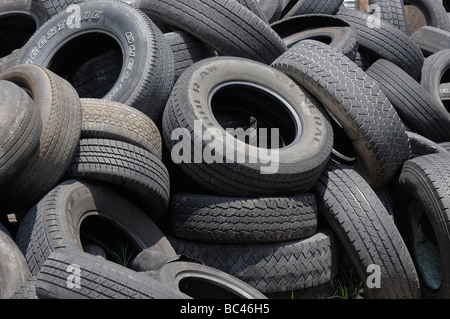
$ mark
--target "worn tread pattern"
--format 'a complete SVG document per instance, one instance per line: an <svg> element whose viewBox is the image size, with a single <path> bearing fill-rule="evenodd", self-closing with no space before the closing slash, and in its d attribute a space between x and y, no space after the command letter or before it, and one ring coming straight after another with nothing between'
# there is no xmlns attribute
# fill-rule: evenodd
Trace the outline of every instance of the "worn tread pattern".
<svg viewBox="0 0 450 319"><path fill-rule="evenodd" d="M342 0L291 0L288 4L283 10L282 15L282 19L299 15L310 14L321 14L334 15L340 8L344 1Z"/></svg>
<svg viewBox="0 0 450 319"><path fill-rule="evenodd" d="M341 8L336 15L336 16L345 20L354 28L357 34L359 47L361 51L369 53L372 57L385 59L399 66L416 80L420 78L421 71L424 61L424 57L420 49L411 39L408 35L389 23L383 20L379 21L380 25L376 27L369 27L368 23L370 15L364 12Z"/></svg>
<svg viewBox="0 0 450 319"><path fill-rule="evenodd" d="M318 98L327 109L340 122L358 154L358 162L354 167L369 183L372 187L378 188L387 184L410 156L410 145L403 123L390 102L373 80L354 63L340 52L330 46L314 40L305 40L292 47L271 65L292 77Z"/></svg>
<svg viewBox="0 0 450 319"><path fill-rule="evenodd" d="M32 72L36 69L42 81L49 83L51 99L51 105L38 105L42 113L49 112L48 119L43 127L38 150L33 154L25 166L6 187L2 187L2 210L7 213L17 212L21 210L27 210L38 201L57 184L66 171L75 152L76 147L81 134L81 124L82 120L81 103L78 94L69 83L49 70L32 65L19 66L12 68L7 72ZM10 76L9 73L3 73L4 77Z"/></svg>
<svg viewBox="0 0 450 319"><path fill-rule="evenodd" d="M305 239L271 244L234 245L230 244L209 244L190 241L184 241L170 237L168 238L178 253L201 261L206 265L221 270L238 278L263 293L281 292L302 289L320 285L331 280L335 276L337 269L337 247L333 233L320 230L314 235Z"/></svg>
<svg viewBox="0 0 450 319"><path fill-rule="evenodd" d="M175 79L177 80L186 69L193 64L197 62L206 58L217 56L217 52L208 45L204 43L198 39L187 33L183 31L175 31L171 32L165 33L165 37L166 37L171 47L174 56L175 72Z"/></svg>
<svg viewBox="0 0 450 319"><path fill-rule="evenodd" d="M0 186L6 182L19 170L23 167L38 147L42 131L42 123L40 113L33 100L18 86L13 83L5 81L0 81L1 90L0 95L1 104L0 117Z"/></svg>
<svg viewBox="0 0 450 319"><path fill-rule="evenodd" d="M310 193L305 193L300 195L288 197L245 198L225 197L188 194L177 194L172 196L169 208L168 225L173 236L184 239L212 243L261 243L276 242L300 239L315 235L317 228L317 207L314 195Z"/></svg>
<svg viewBox="0 0 450 319"><path fill-rule="evenodd" d="M150 17L179 28L195 36L215 49L222 55L243 57L269 64L282 53L286 50L285 44L266 22L262 20L252 12L234 0L226 0L222 1L212 0L136 0L134 5Z"/></svg>
<svg viewBox="0 0 450 319"><path fill-rule="evenodd" d="M46 12L49 17L52 17L56 15L60 12L66 10L69 5L73 4L77 4L83 2L87 0L39 0L42 6Z"/></svg>
<svg viewBox="0 0 450 319"><path fill-rule="evenodd" d="M152 215L155 220L159 220L166 213L169 201L170 193L170 184L168 171L164 165L157 157L146 150L128 143L113 140L89 138L80 140L74 156L64 177L66 180L71 179L82 178L102 181L116 184L127 189L132 193L137 195L142 201L140 204L146 207L145 211Z"/></svg>
<svg viewBox="0 0 450 319"><path fill-rule="evenodd" d="M143 148L159 158L161 161L162 155L162 142L159 130L150 118L140 111L122 103L100 99L81 99L82 111L82 120L81 139L92 138L101 138L115 140L125 142Z"/></svg>
<svg viewBox="0 0 450 319"><path fill-rule="evenodd" d="M442 50L450 49L450 32L435 27L429 26L423 26L411 35L411 39L420 47L424 55L427 57Z"/></svg>
<svg viewBox="0 0 450 319"><path fill-rule="evenodd" d="M376 5L380 8L381 18L399 29L405 33L409 35L409 30L407 22L405 10L403 0L369 0L369 5Z"/></svg>
<svg viewBox="0 0 450 319"><path fill-rule="evenodd" d="M41 299L145 299L190 299L189 297L179 292L168 287L144 274L136 272L116 263L96 257L87 253L76 251L69 249L56 249L48 258L43 265L40 272L37 276L35 287L37 297ZM80 288L71 288L68 284L72 272L68 271L69 267L75 265L80 268Z"/></svg>
<svg viewBox="0 0 450 319"><path fill-rule="evenodd" d="M415 299L420 297L419 280L411 257L404 241L394 222L375 193L359 174L352 169L344 166L327 166L315 187L319 210L319 214L325 218L340 240L365 286L364 292L365 298L388 299ZM367 284L368 274L366 270L368 266L373 264L378 265L380 269L380 288L369 288Z"/></svg>
<svg viewBox="0 0 450 319"><path fill-rule="evenodd" d="M366 73L374 79L391 102L401 118L409 128L426 137L436 142L450 141L450 115L434 98L425 88L413 79L399 67L389 61L380 59L373 63Z"/></svg>

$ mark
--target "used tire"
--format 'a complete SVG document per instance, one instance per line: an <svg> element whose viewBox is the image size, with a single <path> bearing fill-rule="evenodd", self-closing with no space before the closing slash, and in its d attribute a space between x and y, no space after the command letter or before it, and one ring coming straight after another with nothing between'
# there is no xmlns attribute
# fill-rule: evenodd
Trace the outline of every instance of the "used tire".
<svg viewBox="0 0 450 319"><path fill-rule="evenodd" d="M283 19L286 18L308 14L323 14L334 15L338 10L345 0L291 0L283 9L281 16Z"/></svg>
<svg viewBox="0 0 450 319"><path fill-rule="evenodd" d="M407 126L412 130L436 142L450 141L450 115L430 93L421 85L414 80L405 72L394 64L388 61L380 59L372 64L366 73L375 80L394 107Z"/></svg>
<svg viewBox="0 0 450 319"><path fill-rule="evenodd" d="M70 10L69 6L74 4L78 4L83 2L87 0L66 0L62 1L58 0L39 0L39 1L41 5L45 10L46 14L50 17L52 17L63 11L68 10ZM72 12L74 11L69 11Z"/></svg>
<svg viewBox="0 0 450 319"><path fill-rule="evenodd" d="M269 64L286 49L284 43L272 29L269 25L235 0L226 0L219 2L212 0L169 0L165 1L153 0L136 0L133 4L151 18L174 26L191 34L212 47L221 55L242 57Z"/></svg>
<svg viewBox="0 0 450 319"><path fill-rule="evenodd" d="M435 27L427 26L423 26L418 30L411 36L412 40L420 47L425 57L427 57L442 50L450 49L450 32Z"/></svg>
<svg viewBox="0 0 450 319"><path fill-rule="evenodd" d="M175 31L166 33L164 33L170 45L173 52L174 57L175 69L175 79L177 80L186 69L193 64L207 58L213 57L217 55L216 51L209 46L193 36L188 33L181 31Z"/></svg>
<svg viewBox="0 0 450 319"><path fill-rule="evenodd" d="M138 110L122 103L100 99L81 99L82 113L82 120L81 139L94 138L117 140L141 147L160 159L162 158L162 144L160 132L153 121L147 116Z"/></svg>
<svg viewBox="0 0 450 319"><path fill-rule="evenodd" d="M61 248L51 253L43 265L41 270L37 277L35 288L36 294L39 299L153 299L190 299L187 295L183 294L176 290L168 287L142 273L139 273L113 262L96 257L86 253L65 248ZM79 274L79 283L76 279L70 280Z"/></svg>
<svg viewBox="0 0 450 319"><path fill-rule="evenodd" d="M380 14L381 19L386 21L399 29L405 33L409 35L409 31L406 16L403 0L369 0L369 5L373 5L372 7L368 7L368 9L374 8L375 10L374 14Z"/></svg>
<svg viewBox="0 0 450 319"><path fill-rule="evenodd" d="M140 207L156 222L160 222L165 218L168 206L170 194L170 184L168 171L162 162L154 155L144 149L140 148L128 143L113 140L89 138L91 139L81 139L72 160L64 176L64 180L75 179L86 179L105 182L117 185L124 190L127 190L130 195L134 195L136 204Z"/></svg>
<svg viewBox="0 0 450 319"><path fill-rule="evenodd" d="M82 116L80 99L73 87L66 81L49 70L32 64L15 66L0 74L0 79L12 82L29 92L40 112L42 124L42 132L39 142L39 146L22 169L12 178L11 182L1 188L2 197L0 210L6 213L16 213L22 210L27 210L38 201L57 184L66 171L75 152L81 133Z"/></svg>
<svg viewBox="0 0 450 319"><path fill-rule="evenodd" d="M8 81L0 80L0 185L4 184L17 172L23 167L38 147L42 131L42 124L39 111L34 102L25 91L15 84Z"/></svg>
<svg viewBox="0 0 450 319"><path fill-rule="evenodd" d="M308 238L300 240L267 244L236 245L230 244L211 244L188 241L184 241L170 237L168 237L177 253L182 254L200 261L206 265L220 270L238 278L263 293L284 292L318 286L333 279L337 270L337 246L335 241L334 234L320 230L314 235Z"/></svg>
<svg viewBox="0 0 450 319"><path fill-rule="evenodd" d="M309 189L327 162L330 155L333 140L331 127L327 117L320 105L287 76L271 67L254 61L233 57L218 57L200 61L183 73L177 82L170 98L163 117L163 139L174 161L192 180L218 195L247 197L257 195L261 196L300 193ZM207 140L213 138L216 142L213 147ZM211 137L203 136L204 131L212 135ZM258 146L265 143L265 149Z"/></svg>
<svg viewBox="0 0 450 319"><path fill-rule="evenodd" d="M419 280L411 257L404 241L392 219L375 193L359 174L347 167L342 166L330 166L325 169L314 189L318 200L319 214L325 218L337 235L351 260L358 274L364 285L364 294L365 298L386 299L398 298L411 299L416 299L420 297ZM369 268L372 264L380 268L379 286L369 287Z"/></svg>
<svg viewBox="0 0 450 319"><path fill-rule="evenodd" d="M23 254L5 227L0 223L0 299L8 299L14 295L26 283L30 276L30 273L25 258Z"/></svg>
<svg viewBox="0 0 450 319"><path fill-rule="evenodd" d="M430 298L447 299L450 295L450 275L449 270L450 252L449 247L450 205L449 201L450 183L449 157L441 154L429 154L412 159L406 162L399 178L397 188L395 193L396 215L397 222L407 243L420 277L422 298Z"/></svg>
<svg viewBox="0 0 450 319"><path fill-rule="evenodd" d="M16 237L16 242L25 256L30 272L34 275L38 274L45 261L52 252L61 248L69 248L74 250L83 251L83 246L92 243L99 245L107 252L108 259L120 263L131 260L132 256L145 249L151 249L171 255L177 255L166 238L146 214L116 189L107 184L71 180L58 185L27 213L20 224ZM121 256L120 252L127 252L128 256Z"/></svg>
<svg viewBox="0 0 450 319"><path fill-rule="evenodd" d="M441 105L445 107L445 103L441 100L439 88L442 83L446 83L450 82L450 76L447 71L450 69L450 49L444 49L446 50L439 51L426 59L422 71L422 77L420 82L423 87L431 94L436 101L441 101Z"/></svg>
<svg viewBox="0 0 450 319"><path fill-rule="evenodd" d="M409 131L407 133L410 141L411 147L411 156L412 158L424 155L438 153L442 153L446 154L448 151L444 146L445 143L437 143L428 139L424 137L419 134Z"/></svg>
<svg viewBox="0 0 450 319"><path fill-rule="evenodd" d="M317 214L314 194L307 193L290 197L250 198L236 198L188 194L177 194L172 196L169 211L168 225L171 235L188 240L216 243L263 243L293 240L309 237L315 234L317 229Z"/></svg>
<svg viewBox="0 0 450 319"><path fill-rule="evenodd" d="M263 294L243 281L220 270L197 263L177 261L165 265L155 274L153 278L169 288L178 291L195 299L226 299L230 298L237 299L268 299Z"/></svg>
<svg viewBox="0 0 450 319"><path fill-rule="evenodd" d="M331 15L322 15L310 14L308 15L301 15L283 19L271 24L272 29L281 37L286 44L288 48L292 47L297 42L307 39L317 40L328 44L336 48L346 55L351 59L356 58L358 46L358 42L356 34L352 27L348 23L343 20Z"/></svg>
<svg viewBox="0 0 450 319"><path fill-rule="evenodd" d="M335 133L334 154L341 154L332 158L339 162L343 162L355 168L366 180L375 189L386 185L401 168L404 161L410 157L410 147L405 128L400 118L391 104L376 83L355 64L340 52L330 46L314 40L305 40L292 47L272 64L273 67L284 72L317 97L331 115ZM342 89L342 85L354 88L350 91Z"/></svg>
<svg viewBox="0 0 450 319"><path fill-rule="evenodd" d="M428 0L404 0L404 5L412 5L418 8L422 13L425 17L426 23L429 27L430 26L436 27L443 30L450 31L450 21L447 14L446 10L440 1Z"/></svg>
<svg viewBox="0 0 450 319"><path fill-rule="evenodd" d="M374 26L368 23L370 15L364 12L341 8L336 15L337 17L345 20L355 29L358 39L359 50L367 53L374 58L387 60L399 66L413 78L417 80L420 79L421 69L424 62L424 57L420 49L412 40L409 36L384 20L379 20L379 25Z"/></svg>
<svg viewBox="0 0 450 319"><path fill-rule="evenodd" d="M39 29L25 46L19 59L19 63L30 63L39 65L50 70L68 80L75 75L79 67L90 60L110 51L117 51L122 57L121 71L119 77L108 86L103 86L102 98L123 103L139 109L153 120L158 123L168 96L173 86L174 76L173 54L163 34L147 16L124 2L100 0L98 1L86 1L79 4L80 14L60 12ZM93 96L79 95L83 98L88 98Z"/></svg>

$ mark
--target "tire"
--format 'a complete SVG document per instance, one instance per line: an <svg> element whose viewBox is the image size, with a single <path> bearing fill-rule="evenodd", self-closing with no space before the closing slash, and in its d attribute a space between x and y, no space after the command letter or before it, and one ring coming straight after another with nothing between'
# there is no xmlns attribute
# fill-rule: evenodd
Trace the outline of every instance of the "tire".
<svg viewBox="0 0 450 319"><path fill-rule="evenodd" d="M10 183L1 187L0 191L2 195L1 201L2 205L0 209L6 213L17 213L22 210L26 211L38 201L57 184L66 171L75 152L81 133L82 112L79 96L69 83L49 70L33 65L19 65L9 69L0 75L0 79L12 82L29 92L40 112L42 124L42 132L39 142L39 146L22 169L11 179Z"/></svg>
<svg viewBox="0 0 450 319"><path fill-rule="evenodd" d="M151 18L173 26L191 34L212 47L221 55L246 58L268 64L286 50L284 43L272 29L269 25L259 18L252 12L234 0L226 0L219 3L213 0L169 0L165 1L153 0L136 0L133 4Z"/></svg>
<svg viewBox="0 0 450 319"><path fill-rule="evenodd" d="M17 245L4 226L0 223L0 299L8 299L14 295L27 281L30 276L30 273L24 256Z"/></svg>
<svg viewBox="0 0 450 319"><path fill-rule="evenodd" d="M8 81L0 80L0 185L4 184L16 173L23 167L38 147L40 137L42 133L42 125L40 113L33 100L29 97L25 91L15 84Z"/></svg>
<svg viewBox="0 0 450 319"><path fill-rule="evenodd" d="M399 66L412 77L417 80L420 79L421 69L424 62L424 57L419 47L411 40L409 36L384 20L379 20L379 26L374 27L367 22L370 21L370 15L366 13L344 8L341 8L335 16L346 21L354 28L358 38L359 50L367 53L375 59L385 59Z"/></svg>
<svg viewBox="0 0 450 319"><path fill-rule="evenodd" d="M392 219L375 193L359 174L347 167L339 165L326 167L314 190L318 201L319 213L327 222L334 231L338 237L364 285L364 297L370 299L416 299L420 297L419 280L412 259L402 238ZM369 284L370 279L368 270L371 265L377 265L380 270L379 285L374 287Z"/></svg>
<svg viewBox="0 0 450 319"><path fill-rule="evenodd" d="M442 83L439 87L439 92L440 100L444 102L450 100L450 83Z"/></svg>
<svg viewBox="0 0 450 319"><path fill-rule="evenodd" d="M160 133L156 125L150 118L140 111L124 104L117 102L98 99L81 99L82 111L82 122L81 139L95 138L102 139L108 139L120 141L140 147L162 160L162 141Z"/></svg>
<svg viewBox="0 0 450 319"><path fill-rule="evenodd" d="M305 15L306 14L318 14L333 15L337 12L344 1L342 0L290 0L284 8L281 15L283 19L295 16Z"/></svg>
<svg viewBox="0 0 450 319"><path fill-rule="evenodd" d="M16 65L18 56L17 52L23 47L35 32L48 20L48 16L40 4L38 0L26 0L22 1L2 1L0 4L0 41L1 45L0 54L0 58L5 59L6 60L1 62L1 71L7 70L7 67ZM11 61L8 63L4 62L6 61Z"/></svg>
<svg viewBox="0 0 450 319"><path fill-rule="evenodd" d="M376 81L376 82L393 105L401 118L410 129L436 142L450 141L450 115L430 93L421 85L414 80L405 72L394 64L388 61L380 59L371 65L371 67L365 72Z"/></svg>
<svg viewBox="0 0 450 319"><path fill-rule="evenodd" d="M158 223L165 218L168 206L170 193L170 184L168 171L162 162L155 156L146 150L124 142L104 139L81 139L67 171L64 176L64 180L77 179L86 179L110 183L118 186L134 197L137 205L143 210L148 213L154 222Z"/></svg>
<svg viewBox="0 0 450 319"><path fill-rule="evenodd" d="M172 196L169 212L168 226L172 235L182 239L210 243L233 243L237 244L252 243L265 243L295 240L309 237L315 234L317 229L317 214L314 194L307 193L291 197L245 198L219 197L215 196L188 194L177 194Z"/></svg>
<svg viewBox="0 0 450 319"><path fill-rule="evenodd" d="M41 5L44 9L46 13L49 17L52 17L63 11L67 10L71 10L69 11L73 13L75 12L68 7L73 4L78 4L83 2L87 0L39 0L39 1Z"/></svg>
<svg viewBox="0 0 450 319"><path fill-rule="evenodd" d="M189 262L174 262L165 265L155 274L154 279L160 282L166 287L178 291L195 299L226 299L231 298L236 299L268 299L264 295L254 288L237 278L217 269L200 264Z"/></svg>
<svg viewBox="0 0 450 319"><path fill-rule="evenodd" d="M96 257L86 253L65 248L61 248L50 254L37 277L35 289L37 297L41 299L152 299L190 299L188 296L166 286L155 280L150 278L143 274L134 271L116 263ZM79 277L77 282L77 274Z"/></svg>
<svg viewBox="0 0 450 319"><path fill-rule="evenodd" d="M450 207L449 198L450 186L449 182L450 172L448 168L449 157L441 154L429 154L412 159L406 162L399 178L397 189L395 193L397 221L413 258L420 278L422 298L429 299L447 299L450 295L450 278L448 270L450 257L449 244Z"/></svg>
<svg viewBox="0 0 450 319"><path fill-rule="evenodd" d="M118 190L107 184L77 180L70 180L60 184L51 191L27 213L20 224L16 237L16 243L25 256L29 268L32 275L37 275L47 258L53 251L63 248L68 248L79 251L84 251L83 246L90 243L99 244L108 254L108 260L116 262L124 262L126 258L118 258L117 254L127 246L131 261L133 255L145 249L151 249L171 255L177 255L166 238L148 216ZM117 241L122 241L122 247Z"/></svg>
<svg viewBox="0 0 450 319"><path fill-rule="evenodd" d="M427 26L422 27L413 34L412 34L411 38L420 48L425 57L428 57L433 54L446 49L450 49L450 32L435 27Z"/></svg>
<svg viewBox="0 0 450 319"><path fill-rule="evenodd" d="M254 13L261 19L262 19L264 22L269 23L261 8L259 4L259 0L235 0L239 3Z"/></svg>
<svg viewBox="0 0 450 319"><path fill-rule="evenodd" d="M320 231L308 238L300 240L270 244L234 245L210 244L186 241L168 237L177 253L199 260L209 267L215 268L231 275L245 282L262 293L282 292L307 288L320 285L335 277L337 269L337 248L333 234L325 231Z"/></svg>
<svg viewBox="0 0 450 319"><path fill-rule="evenodd" d="M158 123L168 96L173 86L174 76L173 54L164 36L151 20L140 11L121 1L98 0L100 1L86 1L79 4L81 21L77 20L78 16L68 12L59 13L36 32L25 46L18 63L27 63L36 64L49 69L64 78L71 79L83 64L110 51L118 51L122 56L122 63L120 76L109 86L103 86L102 98L119 102L137 108L151 118L154 122ZM92 85L97 85L100 79L95 78ZM93 96L80 95L81 98L89 98ZM96 92L97 99L100 92ZM90 75L92 70L88 69Z"/></svg>
<svg viewBox="0 0 450 319"><path fill-rule="evenodd" d="M381 18L397 28L409 36L409 31L403 0L369 0L369 5L368 9L374 8L375 10L374 14L379 13Z"/></svg>
<svg viewBox="0 0 450 319"><path fill-rule="evenodd" d="M404 0L404 5L412 5L418 8L422 12L425 17L426 23L428 26L432 26L446 31L450 31L450 21L448 18L447 13L444 7L441 2L432 0Z"/></svg>
<svg viewBox="0 0 450 319"><path fill-rule="evenodd" d="M447 71L450 69L450 49L446 49L438 52L432 55L425 60L422 71L422 77L420 82L423 87L433 96L436 101L441 101L441 105L445 107L449 106L445 102L441 100L440 95L439 88L442 83L446 83L450 82L450 78Z"/></svg>
<svg viewBox="0 0 450 319"><path fill-rule="evenodd" d="M355 59L358 49L358 42L356 34L353 29L348 23L334 16L328 15L307 14L283 19L271 24L272 29L281 37L286 44L288 48L292 47L297 42L307 39L317 40L328 44L336 48L351 59Z"/></svg>
<svg viewBox="0 0 450 319"><path fill-rule="evenodd" d="M282 9L283 9L282 4L280 0L258 0L260 6L266 18L269 22L269 23L278 21L281 17Z"/></svg>
<svg viewBox="0 0 450 319"><path fill-rule="evenodd" d="M175 80L177 80L186 69L193 64L207 58L213 57L217 55L216 51L206 44L194 37L188 33L181 31L173 31L175 32L164 33L171 47L174 56L175 70Z"/></svg>
<svg viewBox="0 0 450 319"><path fill-rule="evenodd" d="M314 183L316 178L327 162L331 152L332 142L332 131L329 122L320 105L285 75L278 70L257 62L235 57L217 57L201 61L185 72L176 83L163 117L163 141L167 147L174 163L194 182L205 187L210 194L247 197L297 194L308 190ZM269 154L257 145L258 141L263 145L267 136L259 134L264 126L267 132L275 133L265 145L271 148L275 143L276 152ZM215 144L215 154L211 151L212 145L203 136L203 129L213 135L220 145ZM246 105L245 109L237 107L228 108L232 105ZM276 137L276 129L279 129L279 139L275 141ZM301 126L302 136L298 135Z"/></svg>
<svg viewBox="0 0 450 319"><path fill-rule="evenodd" d="M442 145L446 143L437 143L430 140L424 137L419 134L409 131L407 133L410 141L411 147L411 159L420 156L429 154L442 153L447 154L448 150Z"/></svg>
<svg viewBox="0 0 450 319"><path fill-rule="evenodd" d="M272 66L290 76L303 87L317 97L330 114L333 122L335 139L332 159L351 166L362 175L369 184L375 189L385 186L401 168L403 162L410 157L410 147L406 131L401 120L389 101L373 80L368 76L355 64L340 52L330 46L314 40L305 40L295 45L275 61ZM351 91L341 91L342 86L355 88ZM388 144L382 141L390 141Z"/></svg>

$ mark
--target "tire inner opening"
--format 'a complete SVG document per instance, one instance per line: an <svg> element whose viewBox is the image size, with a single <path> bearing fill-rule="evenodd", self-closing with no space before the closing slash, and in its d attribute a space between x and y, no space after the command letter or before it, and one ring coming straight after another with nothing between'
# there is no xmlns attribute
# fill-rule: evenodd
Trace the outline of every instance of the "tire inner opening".
<svg viewBox="0 0 450 319"><path fill-rule="evenodd" d="M450 66L443 74L441 78L440 84L441 83L450 83ZM442 102L447 111L450 112L450 99L441 99Z"/></svg>
<svg viewBox="0 0 450 319"><path fill-rule="evenodd" d="M35 20L29 15L25 14L9 14L4 16L0 16L0 43L2 44L0 47L0 58L4 57L12 53L14 50L19 49L25 45L31 37L37 30L37 24Z"/></svg>
<svg viewBox="0 0 450 319"><path fill-rule="evenodd" d="M128 267L133 258L136 257L140 250L130 237L128 237L122 230L107 219L96 215L92 215L84 218L80 226L80 238L84 251L93 255L100 256L108 260L119 264L123 266Z"/></svg>
<svg viewBox="0 0 450 319"><path fill-rule="evenodd" d="M245 131L244 142L251 145L268 149L276 149L288 147L300 138L302 128L301 121L287 101L274 92L267 88L248 82L227 82L215 88L211 93L209 99L209 106L211 112L220 126L226 130L231 130L242 129Z"/></svg>
<svg viewBox="0 0 450 319"><path fill-rule="evenodd" d="M47 68L67 80L76 90L81 98L103 98L113 88L119 77L122 69L123 61L123 55L121 46L114 38L104 33L98 32L89 32L70 39L63 44L49 62Z"/></svg>
<svg viewBox="0 0 450 319"><path fill-rule="evenodd" d="M440 250L433 230L430 222L423 208L417 200L411 200L408 205L408 215L410 239L412 244L412 248L416 263L420 273L426 284L432 289L437 289L442 285L443 276Z"/></svg>
<svg viewBox="0 0 450 319"><path fill-rule="evenodd" d="M219 299L242 299L242 297L217 283L212 280L210 280L193 275L191 276L187 276L178 281L178 286L181 292L195 299L208 299L212 297Z"/></svg>
<svg viewBox="0 0 450 319"><path fill-rule="evenodd" d="M330 118L330 122L333 129L334 139L331 157L335 161L341 164L345 164L351 166L355 165L357 161L357 154L351 142L346 133L335 117L331 113L327 112Z"/></svg>

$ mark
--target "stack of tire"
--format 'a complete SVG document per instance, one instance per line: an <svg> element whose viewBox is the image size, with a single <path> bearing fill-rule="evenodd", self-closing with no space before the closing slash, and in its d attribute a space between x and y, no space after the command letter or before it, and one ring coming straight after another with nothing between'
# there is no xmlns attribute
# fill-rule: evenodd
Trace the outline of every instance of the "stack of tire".
<svg viewBox="0 0 450 319"><path fill-rule="evenodd" d="M412 3L402 0L368 1L379 10L375 15L346 8L343 0L254 1L250 0L135 0L131 4L113 0L66 1L30 0L24 5L6 2L0 6L0 25L8 26L0 36L3 49L0 71L0 216L1 256L14 256L14 261L0 262L1 298L325 298L335 295L341 266L350 260L350 270L358 275L364 298L450 298L449 250L450 182L450 122L447 71L450 67L450 22L443 6L433 0L414 1L428 23L411 35L403 7ZM73 274L90 280L80 286Z"/></svg>

